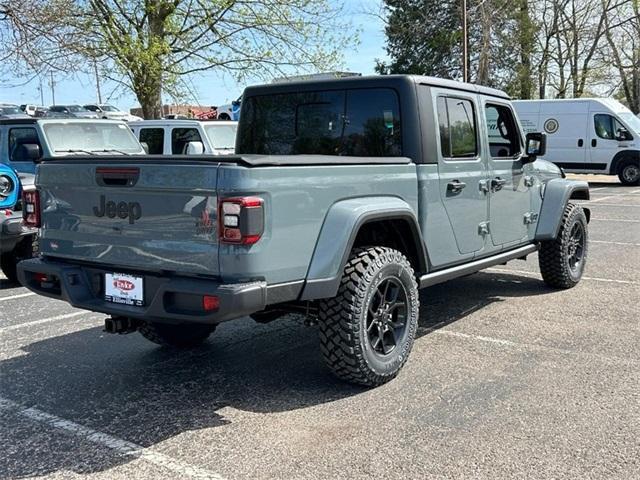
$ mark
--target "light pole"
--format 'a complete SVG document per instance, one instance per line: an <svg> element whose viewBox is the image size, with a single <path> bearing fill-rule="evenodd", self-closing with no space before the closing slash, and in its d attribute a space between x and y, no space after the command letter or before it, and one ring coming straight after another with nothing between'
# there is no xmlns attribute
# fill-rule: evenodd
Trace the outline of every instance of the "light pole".
<svg viewBox="0 0 640 480"><path fill-rule="evenodd" d="M469 80L468 43L468 32L467 9L467 0L462 0L462 41L463 43L462 48L463 62L462 60L463 70L463 82L468 82Z"/></svg>
<svg viewBox="0 0 640 480"><path fill-rule="evenodd" d="M53 75L53 71L51 69L50 74L50 83L52 99L52 105L54 105L56 104L55 99L55 90L54 88L55 84Z"/></svg>

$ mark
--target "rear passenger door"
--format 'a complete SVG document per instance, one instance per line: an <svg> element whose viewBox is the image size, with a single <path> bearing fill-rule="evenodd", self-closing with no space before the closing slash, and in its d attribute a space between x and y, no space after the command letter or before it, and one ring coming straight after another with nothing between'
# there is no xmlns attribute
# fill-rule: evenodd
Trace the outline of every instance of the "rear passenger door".
<svg viewBox="0 0 640 480"><path fill-rule="evenodd" d="M457 247L462 259L483 249L488 219L487 196L480 187L487 181L487 165L481 154L477 97L473 94L455 93L448 91L434 89L434 102L436 106L439 130L439 156L438 163L440 196L443 203L456 240Z"/></svg>
<svg viewBox="0 0 640 480"><path fill-rule="evenodd" d="M528 226L531 221L531 202L530 191L534 181L534 176L525 174L522 161L524 149L520 131L510 104L496 99L487 99L483 101L484 119L484 141L489 161L490 175L487 187L489 191L489 228L493 246L502 248L525 241L528 237Z"/></svg>

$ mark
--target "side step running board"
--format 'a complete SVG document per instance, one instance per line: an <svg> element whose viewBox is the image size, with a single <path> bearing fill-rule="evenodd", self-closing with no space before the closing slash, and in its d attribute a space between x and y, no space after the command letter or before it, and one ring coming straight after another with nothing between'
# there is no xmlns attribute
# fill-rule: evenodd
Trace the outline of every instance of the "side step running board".
<svg viewBox="0 0 640 480"><path fill-rule="evenodd" d="M524 257L529 254L536 252L539 248L539 245L528 245L493 256L476 260L472 262L456 266L439 271L427 274L420 277L420 288L424 288L456 278L477 272L484 269L495 265L502 264L515 259Z"/></svg>

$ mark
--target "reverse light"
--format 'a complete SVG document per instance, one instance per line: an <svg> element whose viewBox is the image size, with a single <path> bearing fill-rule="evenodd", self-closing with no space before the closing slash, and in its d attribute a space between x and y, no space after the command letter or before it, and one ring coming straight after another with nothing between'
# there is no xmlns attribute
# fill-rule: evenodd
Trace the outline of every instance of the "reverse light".
<svg viewBox="0 0 640 480"><path fill-rule="evenodd" d="M264 202L262 198L258 197L238 197L221 199L219 205L219 219L220 224L219 233L220 242L224 243L250 245L257 243L260 239L264 230Z"/></svg>
<svg viewBox="0 0 640 480"><path fill-rule="evenodd" d="M26 227L40 228L41 224L40 201L39 192L36 190L28 190L23 192L22 198L23 200L23 222Z"/></svg>

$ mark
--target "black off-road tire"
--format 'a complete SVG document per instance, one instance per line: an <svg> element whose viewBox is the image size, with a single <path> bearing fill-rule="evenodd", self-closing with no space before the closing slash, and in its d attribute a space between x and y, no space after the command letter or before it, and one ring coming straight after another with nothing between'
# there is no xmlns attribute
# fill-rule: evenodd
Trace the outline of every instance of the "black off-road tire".
<svg viewBox="0 0 640 480"><path fill-rule="evenodd" d="M19 260L14 254L13 252L8 252L0 256L0 268L10 283L17 283L17 264Z"/></svg>
<svg viewBox="0 0 640 480"><path fill-rule="evenodd" d="M37 237L35 234L34 236L25 238L16 245L13 251L4 253L0 257L0 268L10 283L18 283L17 270L17 264L21 261L32 258L37 255L38 247Z"/></svg>
<svg viewBox="0 0 640 480"><path fill-rule="evenodd" d="M572 288L579 283L586 265L588 249L588 232L586 215L581 207L572 203L568 203L564 211L559 232L556 239L542 242L539 254L539 266L544 282L551 287L562 289ZM583 243L579 262L576 262L572 269L572 252L574 239L572 235L577 229L583 231Z"/></svg>
<svg viewBox="0 0 640 480"><path fill-rule="evenodd" d="M162 346L185 349L194 347L203 343L215 330L215 325L197 324L193 323L187 324L169 324L154 322L145 322L139 326L138 330L143 337L152 342Z"/></svg>
<svg viewBox="0 0 640 480"><path fill-rule="evenodd" d="M626 186L636 186L640 185L640 159L628 159L621 164L618 170L618 176L622 184Z"/></svg>
<svg viewBox="0 0 640 480"><path fill-rule="evenodd" d="M336 297L322 301L319 306L319 333L322 355L327 365L338 378L349 382L367 386L376 386L386 383L397 375L406 362L413 345L418 324L419 306L418 290L413 269L410 263L403 254L393 249L383 247L355 248L345 267L342 279ZM382 293L377 290L384 285L391 283L399 292L393 302L399 304L398 295L403 295L404 329L397 339L395 331L391 332L395 343L389 353L381 354L375 350L367 329L367 322L371 322L369 313L375 302L374 297L379 300L379 310L384 309ZM382 344L383 352L385 348L383 339Z"/></svg>

